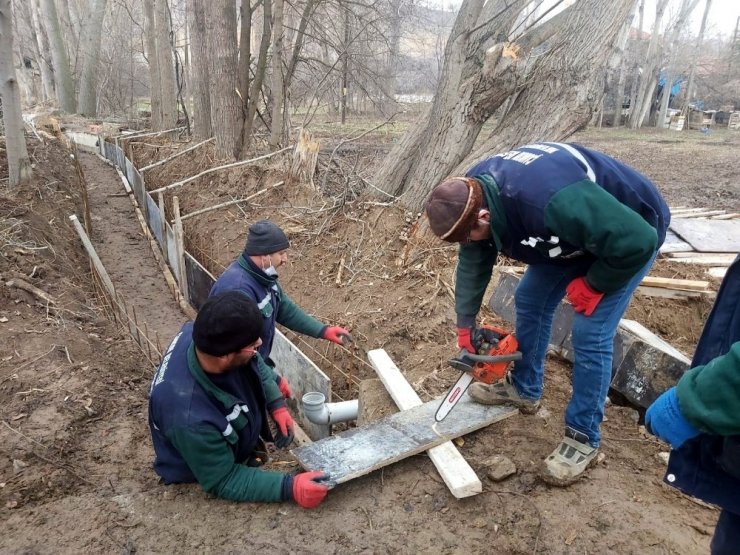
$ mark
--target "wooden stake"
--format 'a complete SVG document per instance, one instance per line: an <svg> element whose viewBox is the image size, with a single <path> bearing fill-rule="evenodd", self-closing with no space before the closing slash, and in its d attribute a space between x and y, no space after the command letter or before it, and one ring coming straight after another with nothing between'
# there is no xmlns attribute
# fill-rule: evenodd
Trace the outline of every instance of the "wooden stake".
<svg viewBox="0 0 740 555"><path fill-rule="evenodd" d="M151 191L151 194L176 188L191 182L203 176L220 170L229 169L272 157L292 149L294 147L290 146L280 150L255 158L247 160L235 162L228 164L208 169L196 175L160 188Z"/></svg>
<svg viewBox="0 0 740 555"><path fill-rule="evenodd" d="M181 220L185 220L191 217L195 216L215 210L248 201L273 189L284 184L284 181L280 181L245 198L229 201L213 206L195 211L181 216Z"/></svg>
<svg viewBox="0 0 740 555"><path fill-rule="evenodd" d="M180 211L179 200L177 196L173 196L173 201L174 223L173 229L175 237L176 255L178 262L179 276L179 287L182 294L185 299L189 299L187 277L185 267L184 231Z"/></svg>
<svg viewBox="0 0 740 555"><path fill-rule="evenodd" d="M196 149L202 145L210 142L216 139L212 137L201 142L191 147L184 150L178 152L174 154L169 157L152 164L145 166L138 171L143 174L143 172L159 166L164 164L189 152Z"/></svg>
<svg viewBox="0 0 740 555"><path fill-rule="evenodd" d="M157 197L158 205L160 213L160 232L162 239L161 248L163 257L165 262L169 263L168 242L166 222L166 213L163 192L158 192Z"/></svg>
<svg viewBox="0 0 740 555"><path fill-rule="evenodd" d="M111 297L115 297L116 293L112 282L102 262L99 258L89 238L75 214L69 216L69 218L72 222L94 266L96 271L100 277L106 290Z"/></svg>

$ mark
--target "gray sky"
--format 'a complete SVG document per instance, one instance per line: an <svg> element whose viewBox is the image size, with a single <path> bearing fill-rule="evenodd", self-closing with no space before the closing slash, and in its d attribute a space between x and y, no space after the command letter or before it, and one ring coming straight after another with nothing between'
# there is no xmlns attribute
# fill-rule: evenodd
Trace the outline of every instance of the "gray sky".
<svg viewBox="0 0 740 555"><path fill-rule="evenodd" d="M710 37L720 34L730 38L734 32L737 20L740 15L740 0L713 0L708 19L706 36ZM704 9L706 4L706 0L700 0L692 14L692 32L697 35ZM649 30L654 19L655 9L655 0L645 0L645 30ZM457 9L463 0L422 0L431 6ZM668 15L676 15L680 6L680 0L670 0L669 7L664 18L664 22L668 19ZM553 0L546 0L545 5L552 4Z"/></svg>

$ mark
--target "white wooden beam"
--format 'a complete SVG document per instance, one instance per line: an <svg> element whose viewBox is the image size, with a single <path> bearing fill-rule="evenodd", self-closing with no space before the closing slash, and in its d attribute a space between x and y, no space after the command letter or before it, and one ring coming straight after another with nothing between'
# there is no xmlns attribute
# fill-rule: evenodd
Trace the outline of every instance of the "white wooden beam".
<svg viewBox="0 0 740 555"><path fill-rule="evenodd" d="M474 471L456 448L452 442L449 441L426 451L429 457L453 495L457 498L462 498L472 496L482 492L482 484ZM423 403L384 349L376 349L368 352L368 359L400 410L408 410Z"/></svg>

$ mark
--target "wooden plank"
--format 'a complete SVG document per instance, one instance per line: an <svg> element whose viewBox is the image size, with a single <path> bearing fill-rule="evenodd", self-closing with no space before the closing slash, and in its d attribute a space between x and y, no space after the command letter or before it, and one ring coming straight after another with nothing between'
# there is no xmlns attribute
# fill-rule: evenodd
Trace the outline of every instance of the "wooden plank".
<svg viewBox="0 0 740 555"><path fill-rule="evenodd" d="M691 251L686 252L675 252L667 253L667 258L701 258L709 256L719 256L721 257L732 256L732 254L722 253L710 253Z"/></svg>
<svg viewBox="0 0 740 555"><path fill-rule="evenodd" d="M343 483L465 435L518 413L517 408L506 406L487 406L476 403L466 394L446 419L440 423L435 423L434 415L442 399L435 399L424 404L389 416L368 426L348 430L291 451L305 470L318 470L328 473L336 483Z"/></svg>
<svg viewBox="0 0 740 555"><path fill-rule="evenodd" d="M724 210L707 210L705 211L679 216L682 218L696 218L714 216L726 214Z"/></svg>
<svg viewBox="0 0 740 555"><path fill-rule="evenodd" d="M669 289L686 290L703 291L708 289L710 285L708 281L698 280L691 280L667 278L651 276L645 276L641 282L641 285L653 287L660 287Z"/></svg>
<svg viewBox="0 0 740 555"><path fill-rule="evenodd" d="M740 218L740 213L729 213L711 217L710 219L715 220L728 220L733 219Z"/></svg>
<svg viewBox="0 0 740 555"><path fill-rule="evenodd" d="M300 401L305 393L313 391L323 393L328 403L331 401L331 379L315 365L306 355L280 332L277 328L270 357L275 363L277 373L284 376L288 381L298 402L296 407L291 407L297 412L306 433L314 440L330 436L330 424L321 425L312 423L304 416L302 406Z"/></svg>
<svg viewBox="0 0 740 555"><path fill-rule="evenodd" d="M456 448L452 442L447 442L427 451L428 455L451 492L457 498L463 498L472 496L482 492L482 483L474 471ZM384 349L376 349L368 352L368 359L398 407L403 411L421 405L422 401Z"/></svg>
<svg viewBox="0 0 740 555"><path fill-rule="evenodd" d="M724 278L728 269L728 267L710 267L712 268L708 268L706 272L710 275L714 277L720 278Z"/></svg>
<svg viewBox="0 0 740 555"><path fill-rule="evenodd" d="M701 265L720 266L724 265L729 266L734 260L736 256L732 254L727 255L714 255L701 257L679 258L670 258L670 262L688 263L692 264Z"/></svg>
<svg viewBox="0 0 740 555"><path fill-rule="evenodd" d="M695 251L706 252L735 253L740 252L740 220L718 220L706 221L678 218L670 222L670 228L693 247Z"/></svg>
<svg viewBox="0 0 740 555"><path fill-rule="evenodd" d="M697 213L708 210L704 208L686 208L684 209L678 209L674 211L671 211L671 214L677 217L681 217L682 215L689 214Z"/></svg>
<svg viewBox="0 0 740 555"><path fill-rule="evenodd" d="M699 291L691 291L645 286L639 286L637 289L637 293L644 296L677 299L695 298L700 297L706 293Z"/></svg>

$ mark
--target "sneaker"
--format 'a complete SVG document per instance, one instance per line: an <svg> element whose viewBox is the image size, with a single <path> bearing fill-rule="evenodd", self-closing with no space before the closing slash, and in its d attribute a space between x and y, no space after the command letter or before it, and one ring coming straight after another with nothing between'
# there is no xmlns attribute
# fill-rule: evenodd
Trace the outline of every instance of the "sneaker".
<svg viewBox="0 0 740 555"><path fill-rule="evenodd" d="M588 437L584 434L570 428L566 428L565 436L559 445L544 461L541 473L542 479L549 484L557 486L566 486L575 482L582 476L586 469L594 464L597 460L598 448L591 447L588 443Z"/></svg>
<svg viewBox="0 0 740 555"><path fill-rule="evenodd" d="M527 414L532 414L536 413L540 405L540 401L521 398L511 380L510 372L504 378L491 384L486 384L479 382L473 383L468 390L470 397L476 402L487 405L500 405L509 404L519 408L520 412Z"/></svg>

